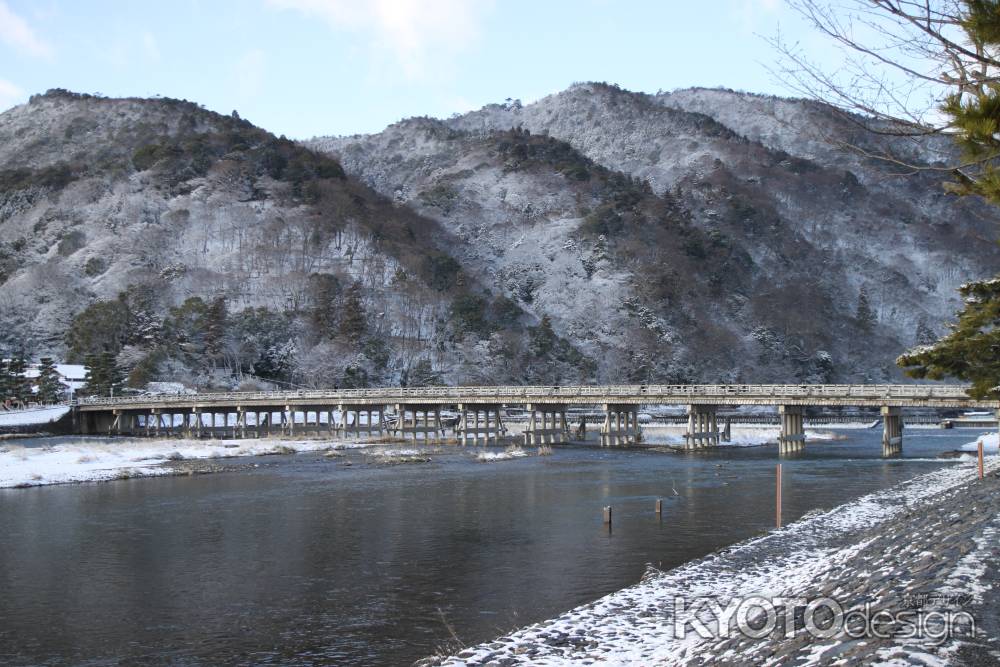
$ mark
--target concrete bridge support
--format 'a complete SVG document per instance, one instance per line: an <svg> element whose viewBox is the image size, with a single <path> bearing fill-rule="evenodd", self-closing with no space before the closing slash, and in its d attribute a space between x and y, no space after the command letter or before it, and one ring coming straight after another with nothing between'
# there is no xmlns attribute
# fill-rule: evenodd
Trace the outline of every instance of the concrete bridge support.
<svg viewBox="0 0 1000 667"><path fill-rule="evenodd" d="M117 410L112 410L113 420L109 430L116 435L136 435L137 431L136 427L137 415L133 412L126 410Z"/></svg>
<svg viewBox="0 0 1000 667"><path fill-rule="evenodd" d="M462 445L467 445L469 436L472 435L472 444L476 446L483 444L488 445L498 445L506 430L500 416L500 406L496 404L458 404L458 410L460 414L459 420L455 427L455 431Z"/></svg>
<svg viewBox="0 0 1000 667"><path fill-rule="evenodd" d="M717 409L715 405L694 404L688 406L688 425L685 437L685 449L697 449L718 445L720 437L717 418Z"/></svg>
<svg viewBox="0 0 1000 667"><path fill-rule="evenodd" d="M781 428L778 442L779 446L779 454L786 454L798 452L804 449L805 442L804 421L803 416L804 410L802 406L796 405L781 405L779 409Z"/></svg>
<svg viewBox="0 0 1000 667"><path fill-rule="evenodd" d="M898 455L902 452L903 430L903 422L901 409L898 407L882 406L881 411L883 423L883 437L882 441L883 449L883 455L888 456Z"/></svg>
<svg viewBox="0 0 1000 667"><path fill-rule="evenodd" d="M77 428L82 435L113 435L115 426L115 416L110 412L80 412L75 415Z"/></svg>
<svg viewBox="0 0 1000 667"><path fill-rule="evenodd" d="M338 404L341 422L336 425L336 430L345 437L349 435L356 437L366 436L370 438L375 434L382 435L384 428L384 419L385 405L358 405ZM331 423L334 417L331 411L330 415Z"/></svg>
<svg viewBox="0 0 1000 667"><path fill-rule="evenodd" d="M561 444L567 442L569 437L569 430L566 415L566 406L558 404L528 404L529 418L528 425L524 432L524 441L526 446L535 446L545 444Z"/></svg>
<svg viewBox="0 0 1000 667"><path fill-rule="evenodd" d="M638 424L638 409L636 405L626 405L604 404L605 420L601 430L601 446L620 446L638 443L641 439L641 430Z"/></svg>
<svg viewBox="0 0 1000 667"><path fill-rule="evenodd" d="M422 440L440 442L443 436L443 429L440 416L441 405L437 404L426 405L396 404L397 421L394 429L397 435L405 440L409 433L414 441L418 440L420 434L423 434Z"/></svg>

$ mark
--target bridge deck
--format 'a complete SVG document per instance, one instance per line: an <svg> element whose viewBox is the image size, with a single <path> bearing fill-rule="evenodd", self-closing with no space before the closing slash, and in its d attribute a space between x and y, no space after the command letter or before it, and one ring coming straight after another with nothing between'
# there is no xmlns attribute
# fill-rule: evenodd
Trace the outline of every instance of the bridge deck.
<svg viewBox="0 0 1000 667"><path fill-rule="evenodd" d="M851 406L874 407L980 408L997 409L1000 405L997 400L975 400L966 395L966 385L780 385L749 384L745 385L626 385L604 386L485 386L283 391L277 392L239 392L145 397L89 398L78 401L75 405L80 411L175 409L181 410L250 409L274 406L294 406L299 408L336 405L342 403L357 406L371 405L414 404L551 404L587 405L602 404L649 405L667 404L686 405L756 405Z"/></svg>

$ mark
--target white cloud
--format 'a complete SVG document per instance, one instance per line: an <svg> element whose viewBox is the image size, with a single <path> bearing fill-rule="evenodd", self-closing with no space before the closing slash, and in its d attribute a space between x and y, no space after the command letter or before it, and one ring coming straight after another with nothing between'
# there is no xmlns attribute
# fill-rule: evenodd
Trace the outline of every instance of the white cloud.
<svg viewBox="0 0 1000 667"><path fill-rule="evenodd" d="M23 18L14 13L4 1L0 0L0 40L17 51L31 56L49 58L53 55L53 50L50 44L39 37Z"/></svg>
<svg viewBox="0 0 1000 667"><path fill-rule="evenodd" d="M3 111L23 101L25 97L24 91L14 84L6 80L0 79L0 111Z"/></svg>
<svg viewBox="0 0 1000 667"><path fill-rule="evenodd" d="M410 79L420 78L427 74L432 60L455 56L475 42L479 35L479 25L483 14L493 0L267 0L272 7L298 11L307 15L319 17L336 30L344 30L368 34L373 49L388 54Z"/></svg>

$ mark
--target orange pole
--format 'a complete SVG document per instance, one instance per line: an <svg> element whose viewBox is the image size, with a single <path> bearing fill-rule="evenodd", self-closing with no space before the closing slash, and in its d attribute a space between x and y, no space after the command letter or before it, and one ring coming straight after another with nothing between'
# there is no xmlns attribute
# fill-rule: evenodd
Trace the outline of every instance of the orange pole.
<svg viewBox="0 0 1000 667"><path fill-rule="evenodd" d="M782 466L779 462L776 469L776 527L780 529L782 524L782 519L781 515L782 511Z"/></svg>

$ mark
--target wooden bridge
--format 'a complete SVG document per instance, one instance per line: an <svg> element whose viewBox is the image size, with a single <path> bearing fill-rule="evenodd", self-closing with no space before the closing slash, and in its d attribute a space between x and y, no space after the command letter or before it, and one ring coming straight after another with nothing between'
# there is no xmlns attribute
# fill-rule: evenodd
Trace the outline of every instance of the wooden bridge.
<svg viewBox="0 0 1000 667"><path fill-rule="evenodd" d="M854 406L880 408L884 425L883 446L886 453L899 453L902 445L902 408L1000 409L1000 402L971 399L962 385L744 385L497 386L393 388L192 394L83 399L74 404L74 418L79 434L220 436L234 437L309 434L337 437L387 435L441 440L450 425L460 443L498 443L504 431L502 415L505 408L518 407L527 410L526 445L565 442L570 436L566 409L571 406L600 406L606 416L600 432L602 445L626 445L641 439L637 410L644 405L686 405L688 411L687 448L716 446L721 436L716 412L720 406L775 406L780 416L779 450L783 453L798 451L804 444L803 412L806 407ZM442 411L455 410L458 420L442 420Z"/></svg>

